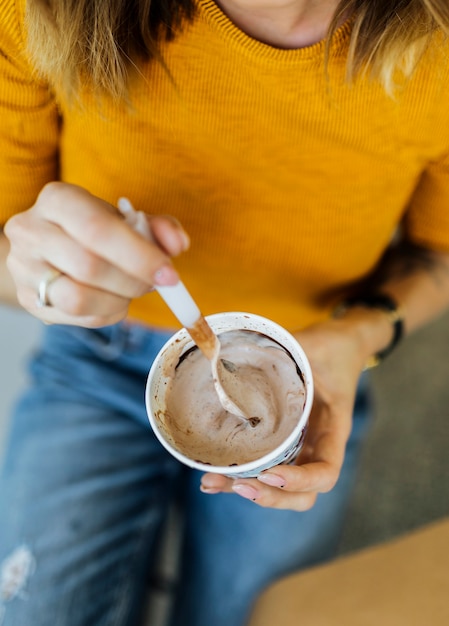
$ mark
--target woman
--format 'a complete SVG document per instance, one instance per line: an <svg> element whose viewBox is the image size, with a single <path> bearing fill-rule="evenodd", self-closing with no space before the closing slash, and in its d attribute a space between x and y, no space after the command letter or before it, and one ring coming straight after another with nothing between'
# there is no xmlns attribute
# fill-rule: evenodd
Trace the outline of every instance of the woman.
<svg viewBox="0 0 449 626"><path fill-rule="evenodd" d="M1 485L2 508L0 557L3 563L2 626L63 624L70 626L138 623L158 536L170 502L179 497L184 511L184 544L173 625L242 625L259 590L280 575L330 557L335 549L367 421L366 381L358 381L365 366L386 356L402 337L439 315L449 304L449 220L447 216L449 142L447 33L449 13L443 0L373 3L368 0L225 0L56 2L3 0L1 7L2 219L6 226L0 245L15 287L4 269L3 299L19 303L47 325L41 349L31 363L32 382L14 414ZM270 317L294 333L310 358L317 388L307 443L295 465L275 467L256 479L236 480L186 471L162 450L149 430L142 400L145 377L154 356L177 325L151 287L177 283L179 272L206 314L224 310L246 310ZM148 243L127 227L115 208L122 194L147 214L156 243Z"/></svg>

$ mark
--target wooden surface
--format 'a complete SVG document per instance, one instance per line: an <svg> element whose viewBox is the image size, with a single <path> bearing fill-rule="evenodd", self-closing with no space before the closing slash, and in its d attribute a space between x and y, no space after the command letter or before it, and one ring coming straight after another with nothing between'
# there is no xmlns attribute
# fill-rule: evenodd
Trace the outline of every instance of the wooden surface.
<svg viewBox="0 0 449 626"><path fill-rule="evenodd" d="M249 626L449 626L449 517L442 521L423 528L397 540L341 558L328 565L320 566L300 574L290 576L275 584L262 595L255 608Z"/></svg>

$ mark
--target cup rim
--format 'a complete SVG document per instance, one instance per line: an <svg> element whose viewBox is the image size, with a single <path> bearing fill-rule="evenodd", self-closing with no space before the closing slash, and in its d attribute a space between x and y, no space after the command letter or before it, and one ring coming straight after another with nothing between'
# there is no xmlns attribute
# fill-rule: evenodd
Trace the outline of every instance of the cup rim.
<svg viewBox="0 0 449 626"><path fill-rule="evenodd" d="M216 313L205 317L214 330L221 331L215 327L224 320L229 319L240 320L249 319L263 326L267 325L275 330L291 343L300 358L301 362L297 363L297 357L292 356L303 374L306 396L303 410L297 424L290 434L273 450L256 459L242 464L219 466L195 461L177 450L161 433L152 409L151 389L154 376L164 352L176 342L180 343L179 357L195 344L190 338L186 328L181 328L168 339L159 351L152 364L147 377L145 393L145 400L147 415L153 431L163 446L176 458L185 465L201 471L222 474L229 476L266 469L271 466L270 463L276 459L297 442L308 422L313 402L314 390L313 376L309 361L302 347L293 335L285 328L268 318L253 313L229 312ZM256 330L238 326L234 326L234 330ZM267 336L278 342L268 331ZM226 332L229 328L220 332ZM290 351L289 346L285 348Z"/></svg>

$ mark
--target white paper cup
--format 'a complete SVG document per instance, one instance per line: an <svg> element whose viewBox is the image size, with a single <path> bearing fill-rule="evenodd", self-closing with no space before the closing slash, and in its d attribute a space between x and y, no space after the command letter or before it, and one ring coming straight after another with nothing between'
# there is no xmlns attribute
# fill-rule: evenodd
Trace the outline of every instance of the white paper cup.
<svg viewBox="0 0 449 626"><path fill-rule="evenodd" d="M185 328L174 334L162 348L153 363L148 376L146 388L146 407L150 423L156 435L162 444L173 456L186 465L204 472L212 472L234 477L255 477L265 470L278 464L291 462L298 454L303 444L313 400L313 381L311 369L307 357L296 339L285 329L273 321L254 314L237 312L226 312L209 316L206 318L211 327L218 335L223 332L235 330L244 330L255 331L265 335L277 342L289 353L301 373L305 389L305 399L303 409L299 415L296 427L284 441L270 452L255 460L238 465L220 466L203 463L188 457L178 450L172 432L165 426L165 394L179 358L195 344Z"/></svg>

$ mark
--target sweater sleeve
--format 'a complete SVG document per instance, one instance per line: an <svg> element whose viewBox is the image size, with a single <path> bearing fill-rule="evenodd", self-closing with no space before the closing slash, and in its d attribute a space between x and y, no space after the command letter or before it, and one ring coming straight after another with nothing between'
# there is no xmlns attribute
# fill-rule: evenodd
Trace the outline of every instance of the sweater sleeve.
<svg viewBox="0 0 449 626"><path fill-rule="evenodd" d="M0 198L0 228L10 216L31 206L43 185L58 176L59 119L58 110L51 92L47 85L35 77L32 68L26 58L23 33L23 18L20 14L21 7L13 0L0 0Z"/></svg>
<svg viewBox="0 0 449 626"><path fill-rule="evenodd" d="M405 216L405 233L411 241L426 247L444 252L449 252L449 152L440 159L429 164L423 173L412 197L410 206Z"/></svg>

